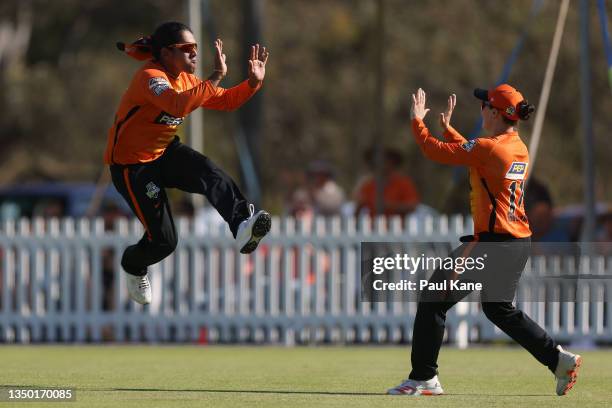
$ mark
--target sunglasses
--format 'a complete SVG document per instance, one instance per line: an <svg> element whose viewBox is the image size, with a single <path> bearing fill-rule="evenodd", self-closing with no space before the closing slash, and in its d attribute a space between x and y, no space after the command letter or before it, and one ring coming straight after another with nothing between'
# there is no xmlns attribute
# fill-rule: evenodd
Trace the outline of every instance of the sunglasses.
<svg viewBox="0 0 612 408"><path fill-rule="evenodd" d="M197 50L197 43L176 43L178 44L173 44L166 47L169 48L174 48L179 50L182 52L190 54L196 52Z"/></svg>
<svg viewBox="0 0 612 408"><path fill-rule="evenodd" d="M481 110L484 110L485 107L488 107L489 109L493 109L493 107L489 101L482 101L481 106Z"/></svg>

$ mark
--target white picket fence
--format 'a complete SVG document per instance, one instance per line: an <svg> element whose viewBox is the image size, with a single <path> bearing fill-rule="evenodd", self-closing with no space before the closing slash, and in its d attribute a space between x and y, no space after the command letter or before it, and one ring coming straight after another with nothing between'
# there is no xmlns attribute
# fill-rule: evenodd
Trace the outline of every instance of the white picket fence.
<svg viewBox="0 0 612 408"><path fill-rule="evenodd" d="M226 226L198 223L185 219L176 220L180 239L176 253L150 269L154 301L145 308L129 300L120 266L120 255L125 247L136 242L143 233L138 220L118 220L112 231L105 231L103 219L41 219L4 222L0 227L0 342L14 343L45 342L241 342L295 344L352 342L385 343L410 341L416 303L372 303L360 301L359 249L362 241L408 242L413 241L447 242L449 249L458 243L458 236L471 233L471 220L459 216L389 219L322 218L307 222L290 218L273 218L273 230L257 251L249 256L240 255ZM519 304L529 315L561 341L590 340L612 342L612 281L606 285L581 283L583 302L521 302L521 297L535 288L537 276L552 269L561 275L564 263L535 258L529 262L519 289ZM448 313L448 341L463 347L474 341L489 341L507 337L488 322L477 303L462 302ZM583 272L612 276L611 259L584 257L579 265Z"/></svg>

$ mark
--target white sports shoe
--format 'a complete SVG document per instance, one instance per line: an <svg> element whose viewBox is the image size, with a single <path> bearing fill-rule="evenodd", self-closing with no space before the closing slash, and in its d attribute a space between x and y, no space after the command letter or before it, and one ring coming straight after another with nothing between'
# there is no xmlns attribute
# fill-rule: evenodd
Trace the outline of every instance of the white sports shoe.
<svg viewBox="0 0 612 408"><path fill-rule="evenodd" d="M260 240L270 231L271 225L271 219L270 214L265 211L261 210L255 214L255 210L253 205L249 204L250 217L243 221L239 226L236 237L237 242L241 253L248 254L254 251L257 247Z"/></svg>
<svg viewBox="0 0 612 408"><path fill-rule="evenodd" d="M561 346L557 346L559 353L559 359L557 367L555 371L555 376L557 380L556 392L558 396L566 395L572 388L576 382L578 373L578 370L582 363L582 358L580 355L576 355L564 350Z"/></svg>
<svg viewBox="0 0 612 408"><path fill-rule="evenodd" d="M142 304L147 304L151 303L152 297L151 287L150 282L147 275L141 276L137 276L130 274L126 272L127 290L128 288L129 297L136 302Z"/></svg>
<svg viewBox="0 0 612 408"><path fill-rule="evenodd" d="M427 396L442 395L444 392L438 379L437 375L428 380L422 381L407 379L397 386L388 390L387 389L387 394L392 395L421 396Z"/></svg>

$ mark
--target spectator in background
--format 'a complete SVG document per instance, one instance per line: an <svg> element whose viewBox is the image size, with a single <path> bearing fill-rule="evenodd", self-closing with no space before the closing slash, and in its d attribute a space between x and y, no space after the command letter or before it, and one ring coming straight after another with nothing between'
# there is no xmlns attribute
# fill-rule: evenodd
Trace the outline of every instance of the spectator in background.
<svg viewBox="0 0 612 408"><path fill-rule="evenodd" d="M612 242L612 209L611 209L601 217L601 230L598 236L598 240L602 242Z"/></svg>
<svg viewBox="0 0 612 408"><path fill-rule="evenodd" d="M309 164L307 170L307 186L308 192L315 214L319 215L328 216L339 214L342 206L345 201L345 193L335 180L332 165L325 161L314 161Z"/></svg>
<svg viewBox="0 0 612 408"><path fill-rule="evenodd" d="M547 202L551 203L552 199L549 191L547 187L541 182L536 178L532 176L528 181L525 193L525 198L524 202L526 211L529 212L534 205L539 202Z"/></svg>
<svg viewBox="0 0 612 408"><path fill-rule="evenodd" d="M104 227L105 231L112 231L114 230L117 219L126 217L126 214L121 209L117 203L111 200L103 202L100 210L100 214L104 221Z"/></svg>
<svg viewBox="0 0 612 408"><path fill-rule="evenodd" d="M65 214L65 205L61 199L51 198L43 199L34 206L32 215L33 217L52 218L62 218Z"/></svg>
<svg viewBox="0 0 612 408"><path fill-rule="evenodd" d="M399 171L403 159L401 153L395 149L387 148L384 153L383 176L383 213L387 216L397 215L404 216L413 212L420 202L420 196L411 178L403 174ZM371 215L376 215L376 201L377 189L375 177L375 160L374 149L370 149L365 153L365 158L371 170L371 174L356 187L355 199L357 204L356 210L356 214L366 211Z"/></svg>
<svg viewBox="0 0 612 408"><path fill-rule="evenodd" d="M314 207L310 196L305 188L298 188L291 194L289 204L289 214L294 217L302 218L306 217L310 218L314 212Z"/></svg>
<svg viewBox="0 0 612 408"><path fill-rule="evenodd" d="M305 173L305 177L302 182L302 187L297 188L291 195L289 206L291 215L303 218L309 218L316 215L329 216L340 214L341 208L345 201L345 194L343 190L334 179L334 172L331 164L325 161L319 160L314 161L309 164Z"/></svg>
<svg viewBox="0 0 612 408"><path fill-rule="evenodd" d="M174 213L176 217L185 217L193 220L195 213L195 208L192 202L189 197L185 196L180 200L178 201L174 207Z"/></svg>
<svg viewBox="0 0 612 408"><path fill-rule="evenodd" d="M601 217L599 224L601 225L600 230L597 236L597 242L598 254L605 256L612 256L612 208Z"/></svg>
<svg viewBox="0 0 612 408"><path fill-rule="evenodd" d="M525 194L525 208L532 232L532 242L570 242L570 237L568 231L555 226L555 219L553 201L547 187L536 179L532 177L528 182Z"/></svg>
<svg viewBox="0 0 612 408"><path fill-rule="evenodd" d="M113 290L115 271L116 257L122 254L115 254L115 248L111 247L105 247L102 251L102 277L103 289L102 310L113 310L114 300L114 290ZM118 219L126 217L126 213L122 211L118 204L113 201L103 201L100 211L100 215L104 221L104 228L106 232L111 232L115 230L115 226ZM112 338L112 328L110 325L103 328L103 336L106 340Z"/></svg>

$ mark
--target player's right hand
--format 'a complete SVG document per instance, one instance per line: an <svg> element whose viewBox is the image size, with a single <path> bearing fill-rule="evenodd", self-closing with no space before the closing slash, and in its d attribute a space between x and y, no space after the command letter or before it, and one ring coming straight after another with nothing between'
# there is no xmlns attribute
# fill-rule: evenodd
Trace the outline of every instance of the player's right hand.
<svg viewBox="0 0 612 408"><path fill-rule="evenodd" d="M424 91L420 88L419 88L416 95L412 93L412 101L413 101L411 109L411 119L417 119L424 120L425 115L431 110L425 107L426 103L426 95Z"/></svg>
<svg viewBox="0 0 612 408"><path fill-rule="evenodd" d="M450 125L450 122L453 111L456 105L456 96L457 95L453 94L449 96L447 108L445 112L441 113L440 114L440 124L445 131Z"/></svg>

